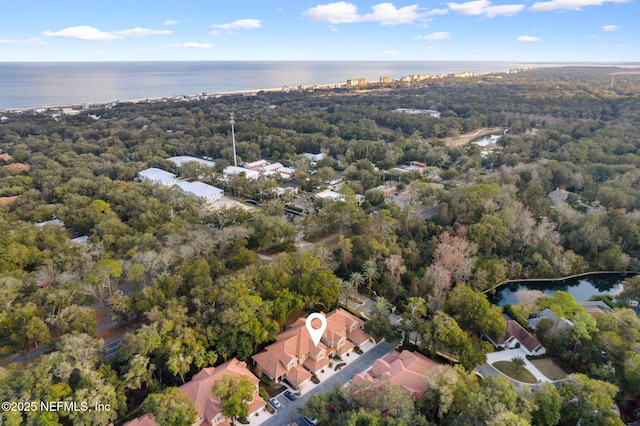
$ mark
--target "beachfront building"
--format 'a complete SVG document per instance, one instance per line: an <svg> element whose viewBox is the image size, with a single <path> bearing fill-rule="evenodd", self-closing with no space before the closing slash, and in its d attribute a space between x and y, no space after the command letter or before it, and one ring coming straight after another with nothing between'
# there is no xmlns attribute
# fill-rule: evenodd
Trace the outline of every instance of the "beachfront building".
<svg viewBox="0 0 640 426"><path fill-rule="evenodd" d="M354 87L355 86L366 86L367 84L367 79L363 77L355 77L347 79L346 84L348 86Z"/></svg>

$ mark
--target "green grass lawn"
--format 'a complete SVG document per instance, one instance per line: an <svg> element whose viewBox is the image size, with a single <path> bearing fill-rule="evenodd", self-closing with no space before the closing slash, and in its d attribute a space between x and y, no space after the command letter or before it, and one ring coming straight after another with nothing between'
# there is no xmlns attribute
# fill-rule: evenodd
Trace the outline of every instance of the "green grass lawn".
<svg viewBox="0 0 640 426"><path fill-rule="evenodd" d="M555 381L556 380L564 379L567 375L567 374L561 367L556 364L552 358L543 358L541 359L534 359L530 361L537 369L551 380Z"/></svg>
<svg viewBox="0 0 640 426"><path fill-rule="evenodd" d="M498 361L492 364L492 365L502 373L509 377L510 377L521 382L530 383L537 383L536 378L524 367L517 368L511 361Z"/></svg>

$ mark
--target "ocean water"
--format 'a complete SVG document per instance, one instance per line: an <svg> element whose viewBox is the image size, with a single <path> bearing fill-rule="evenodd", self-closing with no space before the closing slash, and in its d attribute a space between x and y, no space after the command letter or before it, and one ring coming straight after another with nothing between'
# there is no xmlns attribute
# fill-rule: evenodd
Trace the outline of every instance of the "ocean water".
<svg viewBox="0 0 640 426"><path fill-rule="evenodd" d="M378 81L380 76L387 75L394 79L411 74L445 74L467 71L482 73L527 67L532 65L512 62L416 61L212 61L208 62L52 62L0 63L0 109L27 109L31 108L88 104L204 93L208 94L260 89L280 88L287 86L345 83L347 78L364 77L371 81Z"/></svg>
<svg viewBox="0 0 640 426"><path fill-rule="evenodd" d="M479 61L203 61L199 62L26 62L22 63L0 62L0 109L25 109L41 107L66 106L138 99L156 98L203 93L209 94L249 90L342 83L352 77L364 77L371 81L378 81L380 76L387 75L394 79L411 74L447 74L466 71L481 73L504 71L515 68L559 66L570 64Z"/></svg>

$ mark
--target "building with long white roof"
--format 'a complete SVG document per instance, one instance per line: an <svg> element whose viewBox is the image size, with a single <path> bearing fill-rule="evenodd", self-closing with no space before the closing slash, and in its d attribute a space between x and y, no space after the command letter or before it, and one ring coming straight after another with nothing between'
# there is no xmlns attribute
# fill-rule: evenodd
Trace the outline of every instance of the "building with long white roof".
<svg viewBox="0 0 640 426"><path fill-rule="evenodd" d="M185 164L189 162L195 162L203 166L212 168L216 166L216 162L199 158L190 156L175 156L167 159L169 161L173 163L177 166L180 167Z"/></svg>
<svg viewBox="0 0 640 426"><path fill-rule="evenodd" d="M149 182L154 184L158 184L170 187L177 183L177 179L175 174L156 168L150 168L139 171L138 174L139 180L142 182Z"/></svg>
<svg viewBox="0 0 640 426"><path fill-rule="evenodd" d="M213 202L219 200L225 195L223 190L201 182L190 182L179 180L176 185L181 188L185 193L202 198L207 202Z"/></svg>
<svg viewBox="0 0 640 426"><path fill-rule="evenodd" d="M229 166L223 170L223 174L227 177L238 175L245 172L246 177L250 179L259 179L260 175L259 171L240 167L233 166Z"/></svg>

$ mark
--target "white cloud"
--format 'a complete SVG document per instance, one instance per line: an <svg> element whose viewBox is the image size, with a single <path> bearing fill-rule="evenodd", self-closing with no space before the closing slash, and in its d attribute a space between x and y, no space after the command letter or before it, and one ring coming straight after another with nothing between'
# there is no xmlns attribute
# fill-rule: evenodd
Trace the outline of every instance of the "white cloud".
<svg viewBox="0 0 640 426"><path fill-rule="evenodd" d="M228 31L261 28L262 26L260 20L254 19L239 19L241 20L236 20L232 22L223 24L214 24L210 26L213 28Z"/></svg>
<svg viewBox="0 0 640 426"><path fill-rule="evenodd" d="M96 28L88 26L76 26L74 27L69 27L56 32L48 31L49 30L43 32L44 36L52 37L69 38L78 40L101 41L113 40L123 38L123 36L119 36L109 32L104 32Z"/></svg>
<svg viewBox="0 0 640 426"><path fill-rule="evenodd" d="M426 11L421 14L424 16L428 16L445 15L449 13L449 9L444 8L442 9L433 9Z"/></svg>
<svg viewBox="0 0 640 426"><path fill-rule="evenodd" d="M357 7L353 4L342 1L339 2L315 6L302 13L310 20L318 22L328 22L332 24L349 23L358 22L361 18L358 12Z"/></svg>
<svg viewBox="0 0 640 426"><path fill-rule="evenodd" d="M451 34L447 32L445 32L439 31L441 32L436 32L421 36L416 37L415 39L434 40L441 40L450 38Z"/></svg>
<svg viewBox="0 0 640 426"><path fill-rule="evenodd" d="M0 39L0 44L38 44L43 45L45 44L40 38L36 37L32 38L19 40L7 39Z"/></svg>
<svg viewBox="0 0 640 426"><path fill-rule="evenodd" d="M389 56L397 55L398 53L398 51L392 50L386 50L382 52L382 55Z"/></svg>
<svg viewBox="0 0 640 426"><path fill-rule="evenodd" d="M486 9L491 3L487 0L477 0L464 3L446 3L449 8L454 12L464 15L481 15L485 13Z"/></svg>
<svg viewBox="0 0 640 426"><path fill-rule="evenodd" d="M616 25L605 25L601 27L603 31L611 32L616 31L623 27Z"/></svg>
<svg viewBox="0 0 640 426"><path fill-rule="evenodd" d="M112 32L112 34L119 36L130 37L143 37L157 35L170 35L174 32L170 30L155 30L138 27L136 28Z"/></svg>
<svg viewBox="0 0 640 426"><path fill-rule="evenodd" d="M528 36L524 35L526 36L518 36L516 40L520 42L538 42L542 40L540 37L532 36Z"/></svg>
<svg viewBox="0 0 640 426"><path fill-rule="evenodd" d="M69 38L78 40L97 41L106 41L119 39L127 37L143 37L155 35L168 35L174 33L169 30L155 30L138 27L119 31L105 32L93 27L87 26L76 26L74 27L69 27L56 32L48 31L49 30L43 32L44 36L52 37Z"/></svg>
<svg viewBox="0 0 640 426"><path fill-rule="evenodd" d="M523 4L516 4L493 6L489 0L475 0L463 3L446 3L450 10L458 14L474 16L481 15L491 18L499 16L512 16L520 12L526 8Z"/></svg>
<svg viewBox="0 0 640 426"><path fill-rule="evenodd" d="M362 22L378 22L383 25L395 25L412 23L421 17L418 11L418 5L412 5L399 8L392 3L387 2L377 4L372 6L372 12L364 15L360 14L356 5L343 1L320 5L307 9L303 14L307 19L317 22L327 22L333 24L340 24Z"/></svg>
<svg viewBox="0 0 640 426"><path fill-rule="evenodd" d="M628 1L626 0L552 0L550 1L534 3L530 8L530 10L535 11L569 10L580 10L586 6L600 6L607 2L616 3L623 3Z"/></svg>
<svg viewBox="0 0 640 426"><path fill-rule="evenodd" d="M179 43L165 44L164 47L179 48L195 48L208 49L213 47L213 44L209 43L189 42L185 43Z"/></svg>
<svg viewBox="0 0 640 426"><path fill-rule="evenodd" d="M487 8L486 13L486 17L492 18L498 16L512 16L524 10L525 5L521 4L512 4L514 5L509 5L491 6Z"/></svg>
<svg viewBox="0 0 640 426"><path fill-rule="evenodd" d="M164 26L168 26L180 24L182 22L179 20L173 20L167 19L169 20L165 20L163 24Z"/></svg>
<svg viewBox="0 0 640 426"><path fill-rule="evenodd" d="M363 21L379 22L383 25L394 25L411 23L418 19L419 15L417 11L418 7L417 5L406 6L398 9L391 3L380 3L379 4L372 6L373 13L362 16Z"/></svg>

